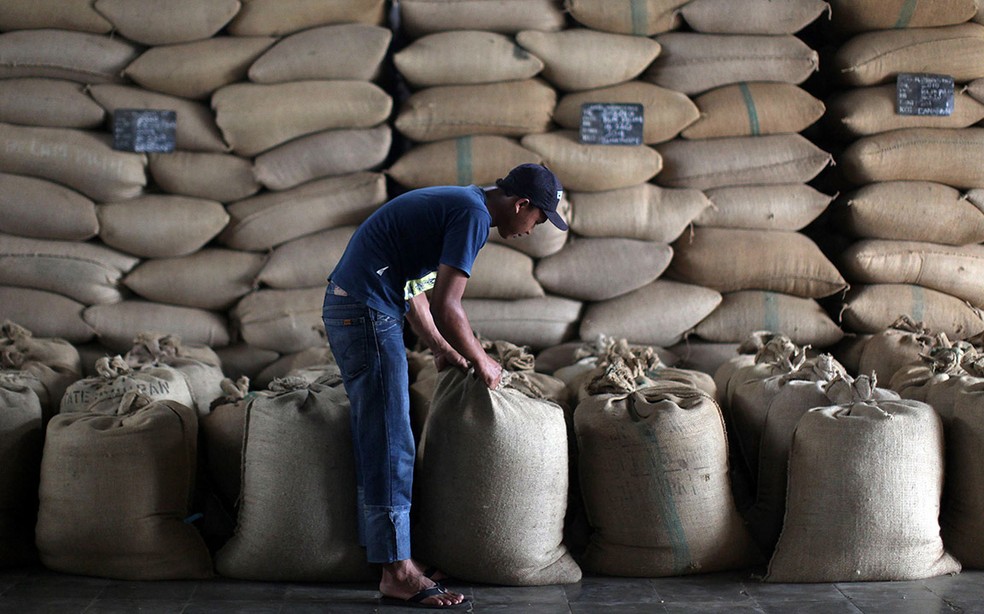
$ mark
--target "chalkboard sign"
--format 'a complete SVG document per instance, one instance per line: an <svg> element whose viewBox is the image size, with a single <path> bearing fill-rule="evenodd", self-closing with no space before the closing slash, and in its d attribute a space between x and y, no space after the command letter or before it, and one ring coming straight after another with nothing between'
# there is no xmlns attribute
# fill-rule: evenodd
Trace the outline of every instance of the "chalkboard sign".
<svg viewBox="0 0 984 614"><path fill-rule="evenodd" d="M581 108L580 142L586 144L617 145L640 145L643 141L643 128L644 124L643 105L632 103L584 103Z"/></svg>
<svg viewBox="0 0 984 614"><path fill-rule="evenodd" d="M176 111L140 109L116 109L113 114L113 131L114 137L113 148L121 151L159 153L173 152L175 148L176 130Z"/></svg>
<svg viewBox="0 0 984 614"><path fill-rule="evenodd" d="M935 116L948 116L952 114L954 105L954 81L952 77L944 75L902 73L897 76L897 114L902 115Z"/></svg>

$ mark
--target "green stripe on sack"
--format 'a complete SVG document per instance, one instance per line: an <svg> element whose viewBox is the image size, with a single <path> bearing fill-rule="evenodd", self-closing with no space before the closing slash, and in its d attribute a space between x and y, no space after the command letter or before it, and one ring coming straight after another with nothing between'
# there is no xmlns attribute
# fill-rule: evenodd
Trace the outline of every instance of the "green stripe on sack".
<svg viewBox="0 0 984 614"><path fill-rule="evenodd" d="M632 30L634 35L641 35L645 36L647 33L647 0L632 0L631 5L631 9Z"/></svg>
<svg viewBox="0 0 984 614"><path fill-rule="evenodd" d="M778 304L778 298L776 294L771 292L763 292L763 329L769 331L776 333L781 333L780 328Z"/></svg>
<svg viewBox="0 0 984 614"><path fill-rule="evenodd" d="M473 183L472 142L472 137L467 136L456 138L457 170L457 185L468 185Z"/></svg>
<svg viewBox="0 0 984 614"><path fill-rule="evenodd" d="M894 28L907 28L913 16L918 0L906 0L901 9L898 20L894 26Z"/></svg>
<svg viewBox="0 0 984 614"><path fill-rule="evenodd" d="M921 321L924 319L925 309L925 296L924 289L919 286L912 286L911 295L912 299L911 306L911 318L916 321Z"/></svg>
<svg viewBox="0 0 984 614"><path fill-rule="evenodd" d="M756 136L760 135L760 125L754 100L747 83L742 82L739 85L749 117L750 131L751 136Z"/></svg>

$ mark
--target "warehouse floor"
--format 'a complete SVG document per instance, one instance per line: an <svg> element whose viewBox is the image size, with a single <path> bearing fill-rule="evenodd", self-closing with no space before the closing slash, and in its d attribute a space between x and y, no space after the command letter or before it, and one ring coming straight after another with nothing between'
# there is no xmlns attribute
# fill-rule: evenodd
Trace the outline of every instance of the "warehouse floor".
<svg viewBox="0 0 984 614"><path fill-rule="evenodd" d="M573 586L503 587L461 583L449 583L471 597L471 612L509 612L537 614L610 612L621 614L672 612L700 613L709 612L744 613L748 612L807 613L883 613L887 614L984 613L984 571L965 571L961 574L918 581L896 582L817 584L764 584L748 571L673 578L645 579L588 577ZM292 612L355 613L381 612L396 614L412 609L379 604L374 585L346 585L244 582L220 578L206 581L134 582L64 575L41 569L0 570L0 612L22 614L34 612L71 613L204 613L209 612L280 613Z"/></svg>

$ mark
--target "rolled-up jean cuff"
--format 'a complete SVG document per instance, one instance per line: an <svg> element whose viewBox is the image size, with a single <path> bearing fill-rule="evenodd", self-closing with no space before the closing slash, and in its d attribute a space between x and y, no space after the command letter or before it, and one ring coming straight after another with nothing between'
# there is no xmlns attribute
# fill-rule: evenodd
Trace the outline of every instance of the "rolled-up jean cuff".
<svg viewBox="0 0 984 614"><path fill-rule="evenodd" d="M388 563L411 558L410 545L410 506L366 506L365 511L366 531L367 539L366 550L368 563Z"/></svg>

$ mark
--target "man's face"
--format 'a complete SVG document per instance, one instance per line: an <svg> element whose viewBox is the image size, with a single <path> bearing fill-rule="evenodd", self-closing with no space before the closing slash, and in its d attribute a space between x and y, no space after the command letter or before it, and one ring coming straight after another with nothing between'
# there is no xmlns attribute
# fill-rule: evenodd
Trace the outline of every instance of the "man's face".
<svg viewBox="0 0 984 614"><path fill-rule="evenodd" d="M523 198L517 200L513 207L509 210L509 214L505 222L498 225L498 232L502 238L507 239L528 235L538 225L547 221L546 213L531 204L528 199Z"/></svg>

